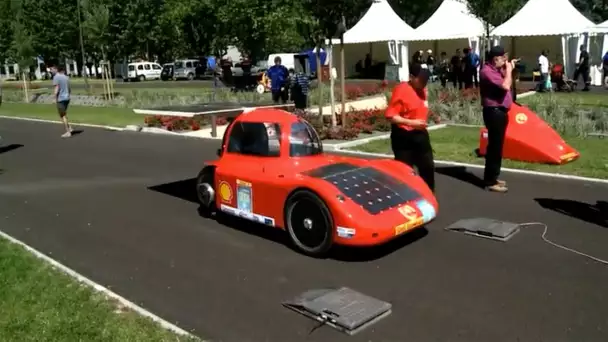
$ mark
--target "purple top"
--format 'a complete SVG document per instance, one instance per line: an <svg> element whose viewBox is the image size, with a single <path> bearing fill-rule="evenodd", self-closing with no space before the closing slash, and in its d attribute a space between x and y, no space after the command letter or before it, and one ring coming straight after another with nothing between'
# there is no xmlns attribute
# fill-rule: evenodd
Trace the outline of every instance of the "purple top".
<svg viewBox="0 0 608 342"><path fill-rule="evenodd" d="M504 77L501 71L496 68L492 65L486 63L482 68L480 72L480 94L483 107L504 107L509 109L513 102L511 92L510 90L506 90L501 86L504 81Z"/></svg>

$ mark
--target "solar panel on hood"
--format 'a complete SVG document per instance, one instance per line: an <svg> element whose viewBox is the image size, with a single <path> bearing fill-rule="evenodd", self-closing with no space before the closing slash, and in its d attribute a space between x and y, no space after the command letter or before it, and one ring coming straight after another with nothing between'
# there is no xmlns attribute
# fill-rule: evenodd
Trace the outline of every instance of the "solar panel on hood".
<svg viewBox="0 0 608 342"><path fill-rule="evenodd" d="M372 167L360 167L346 163L341 163L324 166L307 172L308 176L323 179L331 183L335 186L347 197L364 208L368 212L373 215L421 197L418 192L406 184Z"/></svg>

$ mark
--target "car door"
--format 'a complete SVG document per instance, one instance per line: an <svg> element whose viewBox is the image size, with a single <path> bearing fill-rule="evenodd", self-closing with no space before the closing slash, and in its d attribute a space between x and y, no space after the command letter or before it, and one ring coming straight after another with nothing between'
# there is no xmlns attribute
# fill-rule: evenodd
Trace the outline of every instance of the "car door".
<svg viewBox="0 0 608 342"><path fill-rule="evenodd" d="M162 66L158 64L154 63L155 64L152 64L153 77L156 79L160 79L162 70Z"/></svg>
<svg viewBox="0 0 608 342"><path fill-rule="evenodd" d="M222 162L218 165L215 174L216 201L220 210L232 215L237 216L263 224L275 226L276 207L272 202L272 199L267 196L268 188L267 176L264 171L280 158L280 145L279 140L268 136L276 132L277 124L271 124L248 122L236 122L231 128L226 143L225 153L222 157Z"/></svg>

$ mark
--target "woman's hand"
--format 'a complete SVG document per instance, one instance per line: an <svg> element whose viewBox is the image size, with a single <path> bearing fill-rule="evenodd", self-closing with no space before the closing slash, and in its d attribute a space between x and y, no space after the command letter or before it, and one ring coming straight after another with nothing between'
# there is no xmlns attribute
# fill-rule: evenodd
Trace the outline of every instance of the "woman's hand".
<svg viewBox="0 0 608 342"><path fill-rule="evenodd" d="M408 120L406 124L411 127L415 129L426 129L428 125L426 121L425 120L421 120L417 119L419 120Z"/></svg>

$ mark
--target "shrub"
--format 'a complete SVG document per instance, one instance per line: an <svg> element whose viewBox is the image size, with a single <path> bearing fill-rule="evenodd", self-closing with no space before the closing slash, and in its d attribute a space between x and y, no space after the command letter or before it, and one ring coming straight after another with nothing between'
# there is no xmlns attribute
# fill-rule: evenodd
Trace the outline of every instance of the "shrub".
<svg viewBox="0 0 608 342"><path fill-rule="evenodd" d="M144 122L147 127L152 127L163 128L172 131L193 131L200 130L202 127L210 125L210 116L200 116L192 118L185 117L167 116L155 115L153 116L147 116L144 118ZM227 120L225 117L217 116L216 120L217 126L227 124Z"/></svg>

